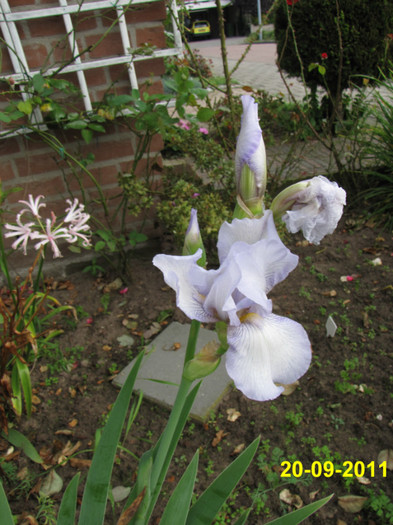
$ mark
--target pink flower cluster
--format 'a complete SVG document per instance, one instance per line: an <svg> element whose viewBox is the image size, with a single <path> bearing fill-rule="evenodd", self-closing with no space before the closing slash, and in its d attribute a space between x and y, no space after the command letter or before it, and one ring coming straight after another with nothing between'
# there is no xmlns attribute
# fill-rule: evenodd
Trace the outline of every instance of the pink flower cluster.
<svg viewBox="0 0 393 525"><path fill-rule="evenodd" d="M57 245L58 240L63 239L69 243L74 243L80 239L84 247L90 246L90 241L88 237L91 235L90 227L87 223L91 215L84 212L84 205L79 203L78 199L70 200L65 200L70 206L65 210L66 214L63 220L56 224L57 217L52 210L50 218L46 218L44 223L41 219L40 208L45 207L46 203L40 202L44 196L40 195L34 199L30 193L27 201L22 200L18 201L26 206L16 217L16 225L9 224L5 224L5 228L9 230L4 237L17 237L11 246L15 250L21 246L26 256L27 244L29 240L37 241L34 246L36 250L48 244L51 246L54 258L61 257L62 255ZM32 215L34 220L23 222L22 218L25 213Z"/></svg>

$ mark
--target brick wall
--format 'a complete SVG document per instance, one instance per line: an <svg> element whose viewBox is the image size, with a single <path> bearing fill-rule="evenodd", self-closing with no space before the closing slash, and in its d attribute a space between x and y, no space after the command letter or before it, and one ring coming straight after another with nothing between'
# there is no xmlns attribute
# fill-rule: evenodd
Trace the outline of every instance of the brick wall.
<svg viewBox="0 0 393 525"><path fill-rule="evenodd" d="M97 195L97 191L90 179L79 170L76 178L65 163L61 155L49 147L34 133L0 139L0 179L5 190L14 187L21 187L23 191L10 195L8 202L11 210L20 208L16 201L26 198L29 193L46 195L47 208L59 213L64 212L64 200L69 197L69 188L76 197L81 197L78 178L82 183L88 202ZM118 173L128 171L132 163L135 147L135 137L125 125L110 123L105 134L97 133L90 144L86 145L77 131L50 130L69 152L80 158L92 152L96 160L87 166L101 186L112 212L120 200L111 198L119 194L119 189L117 181ZM17 26L30 69L44 69L68 60L71 55L62 17L57 17L18 22ZM91 12L81 13L73 18L79 50L85 50L80 59L106 58L124 54L118 26L111 27L117 15L113 9L101 13ZM139 46L148 43L160 49L165 48L165 42L163 22L166 17L165 0L148 4L139 4L128 9L126 17L129 36L133 46ZM109 67L89 70L85 72L92 102L101 100L104 93L110 88L117 94L129 93L131 88L126 65L119 64ZM148 81L148 91L156 93L162 91L160 76L164 73L163 58L154 58L135 64L139 87ZM59 6L57 2L46 0L10 0L10 9L26 10L30 8ZM13 70L8 51L3 46L1 76L7 78L12 77ZM159 152L162 146L162 140L158 137L153 142L153 156L158 154L158 166L160 162ZM98 205L88 210L103 219L102 210ZM75 73L63 76L78 85ZM137 228L141 219L137 218L134 223L129 224L131 230ZM153 225L151 220L147 225L147 233L151 233ZM2 104L8 99L3 96ZM99 39L108 31L104 39Z"/></svg>

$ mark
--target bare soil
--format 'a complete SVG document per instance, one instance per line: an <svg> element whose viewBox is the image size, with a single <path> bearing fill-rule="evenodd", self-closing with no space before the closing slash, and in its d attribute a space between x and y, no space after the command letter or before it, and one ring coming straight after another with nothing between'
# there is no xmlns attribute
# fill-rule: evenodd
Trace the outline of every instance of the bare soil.
<svg viewBox="0 0 393 525"><path fill-rule="evenodd" d="M276 312L301 322L308 332L313 348L312 365L293 393L265 403L250 401L235 389L229 392L206 422L190 421L185 429L164 486L163 502L171 491L198 447L201 455L196 492L200 493L242 448L261 435L262 443L253 463L238 487L234 496L216 523L234 523L238 512L257 498L248 524L259 525L313 500L334 493L332 501L306 522L313 524L392 524L393 477L391 462L385 478L378 464L381 451L393 449L393 348L392 285L393 253L392 234L347 214L334 234L325 238L319 246L310 245L299 235L288 237L287 246L300 257L298 268L271 293ZM130 263L133 279L127 291L112 284L116 276L93 277L80 271L62 282L52 282L53 292L62 303L78 307L78 322L70 315L62 325L65 331L56 341L60 353L54 348L36 361L32 374L35 397L35 411L31 418L15 421L16 427L30 439L50 467L58 465L59 458L72 457L56 470L64 482L63 491L52 496L56 507L70 478L80 469L84 479L92 452L96 429L102 427L118 392L110 379L127 364L153 336L154 330L162 328L173 320L188 322L175 305L175 293L165 285L161 273L150 263L156 250L145 250L134 255ZM113 475L113 487L133 485L137 458L157 440L168 418L168 410L145 400L124 446L133 453L119 452ZM17 454L11 461L20 479L16 481L2 475L13 513L36 516L38 509L37 492L48 471ZM281 486L289 480L281 476L285 459L291 463L297 460L308 470L314 462L333 461L337 469L346 461L359 462L356 473L347 463L348 477L336 472L331 477L307 475L296 482ZM338 499L346 495L364 496L363 508L349 513L348 501ZM109 503L106 524L116 523L122 504L116 503L113 511ZM325 323L330 314L338 327L335 337L327 337ZM121 347L118 337L131 334L135 343L129 348ZM228 419L229 408L239 413L235 422ZM291 502L283 502L282 489L288 489ZM158 523L163 506L161 502L152 523ZM9 444L0 440L0 454L5 454ZM368 465L375 461L375 473ZM110 301L105 309L104 294Z"/></svg>

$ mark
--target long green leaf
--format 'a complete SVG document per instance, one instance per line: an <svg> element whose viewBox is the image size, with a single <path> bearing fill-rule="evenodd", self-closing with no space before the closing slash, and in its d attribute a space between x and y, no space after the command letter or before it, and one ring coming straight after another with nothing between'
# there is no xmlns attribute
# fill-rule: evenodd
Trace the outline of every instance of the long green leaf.
<svg viewBox="0 0 393 525"><path fill-rule="evenodd" d="M176 525L185 525L186 522L194 487L198 466L199 453L197 451L180 480L172 494L165 509L160 521L160 525L172 525L176 523Z"/></svg>
<svg viewBox="0 0 393 525"><path fill-rule="evenodd" d="M19 417L22 413L23 402L22 393L19 375L17 366L15 361L12 369L11 376L12 398L12 404L15 411Z"/></svg>
<svg viewBox="0 0 393 525"><path fill-rule="evenodd" d="M66 489L62 498L57 518L56 525L72 525L75 523L75 519L77 500L77 495L80 475L79 471L72 479L69 483Z"/></svg>
<svg viewBox="0 0 393 525"><path fill-rule="evenodd" d="M246 471L254 456L260 441L260 437L258 437L216 478L200 497L190 510L186 525L204 525L208 523L212 523L218 512L233 490L238 482Z"/></svg>
<svg viewBox="0 0 393 525"><path fill-rule="evenodd" d="M23 392L25 403L26 412L29 418L31 416L32 406L32 391L30 373L29 369L27 364L23 363L17 358L15 362L17 368L19 377Z"/></svg>
<svg viewBox="0 0 393 525"><path fill-rule="evenodd" d="M29 440L22 433L12 428L8 430L8 435L1 431L0 434L4 439L8 440L11 444L17 447L22 449L26 456L36 463L42 463L43 461L41 457L35 448Z"/></svg>
<svg viewBox="0 0 393 525"><path fill-rule="evenodd" d="M122 388L112 409L107 422L102 433L100 441L94 454L91 466L88 475L84 491L79 521L79 525L98 525L103 523L104 519L111 476L114 459L121 433L125 420L134 385L142 360L144 354L142 351L138 357Z"/></svg>
<svg viewBox="0 0 393 525"><path fill-rule="evenodd" d="M199 389L201 382L198 382L193 388L186 397L181 413L178 419L177 424L173 432L171 441L166 453L164 461L155 487L152 487L152 497L148 517L150 518L157 500L160 494L162 485L165 479L170 464L186 422ZM156 445L155 450L159 449L159 441Z"/></svg>
<svg viewBox="0 0 393 525"><path fill-rule="evenodd" d="M0 482L0 508L1 524L4 525L14 525L14 521L12 515L3 486L1 479Z"/></svg>
<svg viewBox="0 0 393 525"><path fill-rule="evenodd" d="M325 498L309 504L306 506L291 513L271 521L268 525L297 525L321 508L324 505L333 497L333 493L331 495Z"/></svg>

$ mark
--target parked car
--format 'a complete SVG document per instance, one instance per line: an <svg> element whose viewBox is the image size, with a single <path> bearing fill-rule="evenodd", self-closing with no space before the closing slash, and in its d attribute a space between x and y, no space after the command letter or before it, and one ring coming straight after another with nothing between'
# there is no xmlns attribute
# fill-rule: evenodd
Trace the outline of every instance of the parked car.
<svg viewBox="0 0 393 525"><path fill-rule="evenodd" d="M211 31L210 23L208 21L204 20L194 20L189 28L185 27L188 37L191 39L197 37L206 36L210 35Z"/></svg>

